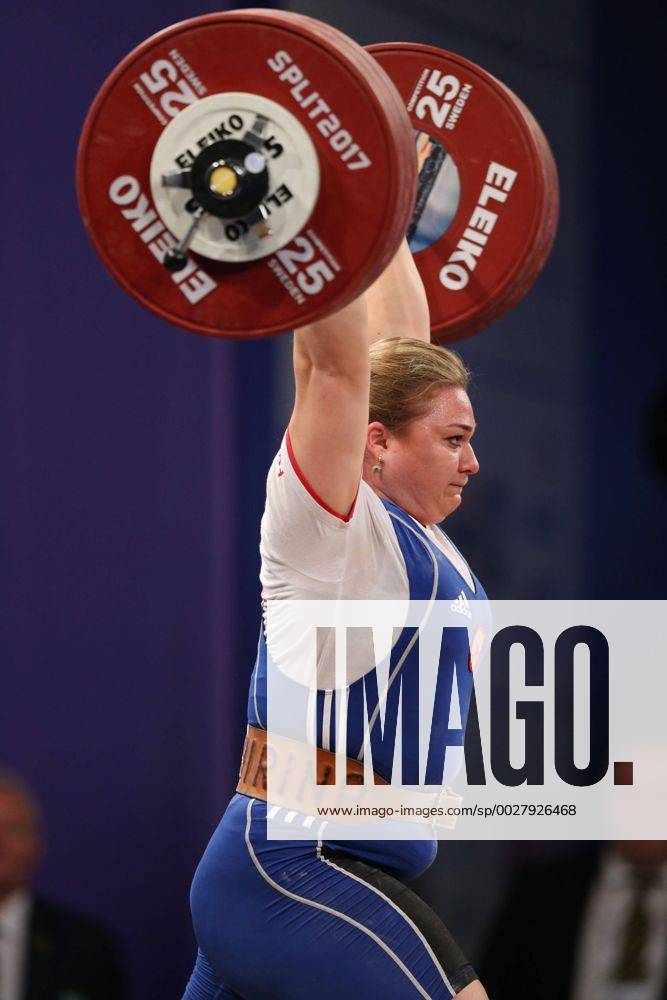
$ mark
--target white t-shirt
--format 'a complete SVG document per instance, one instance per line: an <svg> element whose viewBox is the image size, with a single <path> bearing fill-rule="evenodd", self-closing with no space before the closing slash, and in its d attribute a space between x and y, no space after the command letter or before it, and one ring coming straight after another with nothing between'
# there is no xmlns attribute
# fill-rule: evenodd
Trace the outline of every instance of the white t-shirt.
<svg viewBox="0 0 667 1000"><path fill-rule="evenodd" d="M369 485L362 479L352 511L346 517L332 511L310 486L297 465L288 430L268 473L266 503L261 525L261 578L265 618L267 641L271 654L281 667L301 681L295 666L297 659L293 635L289 643L281 633L277 601L334 600L407 600L409 596L408 572L390 514ZM405 513L403 522L417 534L421 527L474 590L472 575L465 561L440 529L432 525L425 528ZM367 652L359 650L358 667L348 662L348 675L352 681L370 668ZM318 650L318 658L333 662L333 652L331 648ZM329 678L329 683L319 683L318 687L334 686L327 668L317 676Z"/></svg>
<svg viewBox="0 0 667 1000"><path fill-rule="evenodd" d="M17 891L5 900L0 907L0 1000L18 1000L23 994L26 951L26 944L28 935L31 904L31 898L26 891Z"/></svg>

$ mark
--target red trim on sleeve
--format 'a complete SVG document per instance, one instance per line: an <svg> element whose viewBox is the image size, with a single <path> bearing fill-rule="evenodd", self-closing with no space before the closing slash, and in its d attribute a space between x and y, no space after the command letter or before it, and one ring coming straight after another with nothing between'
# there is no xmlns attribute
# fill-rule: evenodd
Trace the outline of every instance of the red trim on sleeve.
<svg viewBox="0 0 667 1000"><path fill-rule="evenodd" d="M295 457L293 450L289 429L289 427L286 432L286 440L287 450L290 462L299 480L309 494L316 502L321 507L329 513L346 523L351 519L357 499L356 495L348 514L344 515L332 509L317 493L310 485L301 471Z"/></svg>

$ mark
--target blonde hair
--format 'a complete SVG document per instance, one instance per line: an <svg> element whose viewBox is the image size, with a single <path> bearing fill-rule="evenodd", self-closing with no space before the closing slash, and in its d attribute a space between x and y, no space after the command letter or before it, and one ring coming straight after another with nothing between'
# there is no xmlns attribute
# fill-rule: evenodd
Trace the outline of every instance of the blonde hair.
<svg viewBox="0 0 667 1000"><path fill-rule="evenodd" d="M375 342L370 349L370 391L369 422L379 421L390 431L395 433L426 412L435 391L444 386L456 386L467 390L471 376L461 359L455 352L420 340L394 337Z"/></svg>

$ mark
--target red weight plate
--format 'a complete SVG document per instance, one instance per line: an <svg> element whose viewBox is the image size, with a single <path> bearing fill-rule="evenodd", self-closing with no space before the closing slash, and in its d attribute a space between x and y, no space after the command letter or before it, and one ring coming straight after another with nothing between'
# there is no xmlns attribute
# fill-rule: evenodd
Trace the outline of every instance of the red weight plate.
<svg viewBox="0 0 667 1000"><path fill-rule="evenodd" d="M432 47L407 43L386 43L367 47L393 81L406 105L414 128L420 133L420 175L417 205L408 236L429 299L434 339L444 343L467 337L488 325L526 293L544 265L554 237L558 208L557 174L548 144L531 114L506 87L485 71L459 56Z"/></svg>
<svg viewBox="0 0 667 1000"><path fill-rule="evenodd" d="M327 38L338 47L365 78L384 108L392 135L401 139L395 143L392 157L397 163L399 177L404 177L404 183L399 185L395 202L391 210L385 217L380 237L382 246L393 248L390 254L383 254L382 259L377 261L372 281L364 281L363 287L358 288L357 295L380 275L390 261L403 238L407 227L406 218L410 221L415 202L417 180L415 166L414 140L404 141L405 123L409 121L403 102L391 80L376 60L369 57L367 52L348 37L329 25L299 14L301 20L308 23L322 37ZM409 131L412 138L412 130L410 126Z"/></svg>
<svg viewBox="0 0 667 1000"><path fill-rule="evenodd" d="M215 336L252 337L282 332L337 310L370 285L394 255L411 217L416 187L413 134L409 119L389 80L370 55L345 36L313 19L277 11L243 10L203 16L167 28L135 49L113 72L99 92L85 122L78 153L77 186L82 216L98 254L116 279L147 308L181 326ZM311 217L298 237L278 255L240 264L221 263L191 252L187 269L172 275L161 262L169 237L152 205L149 171L153 149L165 128L179 111L207 95L243 91L279 103L305 128L316 149L320 172L320 193ZM119 185L118 178L130 178L135 184Z"/></svg>
<svg viewBox="0 0 667 1000"><path fill-rule="evenodd" d="M529 127L533 130L540 153L546 191L544 211L540 228L536 237L532 253L526 259L525 266L518 272L513 281L507 288L504 296L491 302L488 309L480 313L478 318L480 329L488 326L505 313L524 297L536 280L547 261L556 234L559 201L558 178L555 162L548 143L532 115L516 96L512 95L523 114Z"/></svg>
<svg viewBox="0 0 667 1000"><path fill-rule="evenodd" d="M550 147L543 133L531 113L515 94L505 88L520 110L536 141L540 154L546 191L545 206L541 225L532 254L527 258L525 266L508 289L504 299L498 303L498 307L493 316L489 318L489 322L501 315L522 298L532 285L546 263L555 237L558 219L559 198L557 169Z"/></svg>
<svg viewBox="0 0 667 1000"><path fill-rule="evenodd" d="M403 136L405 120L409 121L403 100L390 78L375 58L368 61L368 53L348 37L329 25L300 15L302 19L310 21L314 28L343 49L350 60L356 64L382 102L389 119L394 136ZM405 236L406 226L404 222L406 215L409 221L414 211L417 180L415 170L415 156L414 141L407 143L402 141L395 144L395 155L399 164L399 176L405 177L405 183L400 185L397 200L385 222L386 228L383 241L396 248ZM393 252L377 266L375 277L380 275L393 256Z"/></svg>

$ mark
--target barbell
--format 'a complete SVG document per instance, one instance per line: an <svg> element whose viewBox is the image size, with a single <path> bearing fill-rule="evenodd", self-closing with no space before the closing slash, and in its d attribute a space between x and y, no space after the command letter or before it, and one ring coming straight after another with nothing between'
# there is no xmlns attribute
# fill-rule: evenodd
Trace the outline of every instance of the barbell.
<svg viewBox="0 0 667 1000"><path fill-rule="evenodd" d="M172 25L142 43L114 69L95 98L83 127L77 158L77 190L83 220L100 259L119 283L145 307L179 326L213 336L243 338L282 333L340 309L378 279L406 235L428 295L434 340L452 342L486 327L527 293L545 264L555 235L558 213L558 177L549 144L531 113L507 87L470 61L431 46L401 43L361 47L333 27L303 15L259 9L210 14Z"/></svg>

